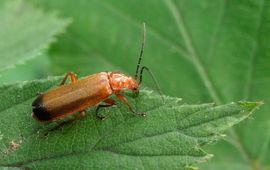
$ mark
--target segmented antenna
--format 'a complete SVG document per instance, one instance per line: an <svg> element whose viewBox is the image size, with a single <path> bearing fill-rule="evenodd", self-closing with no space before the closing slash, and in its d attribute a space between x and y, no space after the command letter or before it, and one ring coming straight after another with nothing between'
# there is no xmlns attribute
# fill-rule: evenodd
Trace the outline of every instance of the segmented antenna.
<svg viewBox="0 0 270 170"><path fill-rule="evenodd" d="M164 103L164 99L163 94L157 81L155 77L149 68L145 66L143 66L140 71L140 73L139 86L142 82L142 78L143 72L144 70L148 70L147 71L151 77L155 84L157 90L161 97Z"/></svg>
<svg viewBox="0 0 270 170"><path fill-rule="evenodd" d="M143 24L143 40L141 45L141 49L138 62L137 65L136 71L135 74L135 80L137 80L140 67L140 65L142 58L144 50L146 35L146 27L144 21Z"/></svg>

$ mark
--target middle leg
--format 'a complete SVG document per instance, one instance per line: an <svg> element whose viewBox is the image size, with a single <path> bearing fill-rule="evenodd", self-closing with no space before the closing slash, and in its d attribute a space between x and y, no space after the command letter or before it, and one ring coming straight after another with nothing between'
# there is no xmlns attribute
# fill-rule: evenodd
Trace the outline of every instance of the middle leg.
<svg viewBox="0 0 270 170"><path fill-rule="evenodd" d="M95 114L96 112L96 117L100 119L101 120L103 120L107 117L102 116L98 114L99 109L105 107L110 107L116 104L114 100L112 99L107 99L102 102L107 103L105 104L100 104L97 106L96 110Z"/></svg>

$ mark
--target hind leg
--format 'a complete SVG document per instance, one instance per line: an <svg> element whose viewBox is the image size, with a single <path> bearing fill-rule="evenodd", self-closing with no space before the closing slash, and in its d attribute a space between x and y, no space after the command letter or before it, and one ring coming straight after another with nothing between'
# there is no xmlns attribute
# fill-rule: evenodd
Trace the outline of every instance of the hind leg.
<svg viewBox="0 0 270 170"><path fill-rule="evenodd" d="M79 114L75 116L76 117L67 121L63 122L62 122L58 124L54 127L48 130L44 133L44 136L47 136L49 132L51 132L56 130L66 125L70 124L79 119L80 119L85 116L86 112L84 109L83 111L79 112Z"/></svg>
<svg viewBox="0 0 270 170"><path fill-rule="evenodd" d="M68 77L70 77L71 81L71 83L73 83L77 81L78 79L76 75L77 74L72 73L74 72L70 72L66 74L64 78L60 84L60 86L65 84Z"/></svg>

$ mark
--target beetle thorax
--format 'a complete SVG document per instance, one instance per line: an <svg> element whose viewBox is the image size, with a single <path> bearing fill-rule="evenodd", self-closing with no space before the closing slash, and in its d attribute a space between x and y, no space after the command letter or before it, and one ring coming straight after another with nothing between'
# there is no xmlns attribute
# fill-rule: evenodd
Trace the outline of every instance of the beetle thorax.
<svg viewBox="0 0 270 170"><path fill-rule="evenodd" d="M117 72L113 72L109 73L109 75L110 85L113 91L122 91L128 89L132 90L133 92L134 90L134 89L138 90L138 84L135 79L134 79L131 77L121 73Z"/></svg>

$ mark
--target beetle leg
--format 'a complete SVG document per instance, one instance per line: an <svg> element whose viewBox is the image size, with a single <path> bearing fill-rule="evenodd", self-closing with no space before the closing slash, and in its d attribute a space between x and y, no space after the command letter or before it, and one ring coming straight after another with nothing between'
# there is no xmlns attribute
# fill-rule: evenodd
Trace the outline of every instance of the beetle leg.
<svg viewBox="0 0 270 170"><path fill-rule="evenodd" d="M67 121L60 124L60 126L64 125L69 124L85 116L86 112L85 110L81 111L80 110L79 114L75 116L76 117L72 119Z"/></svg>
<svg viewBox="0 0 270 170"><path fill-rule="evenodd" d="M77 77L76 74L72 73L74 72L70 72L66 74L64 78L60 84L60 86L65 84L68 77L70 77L72 83L76 82L77 81Z"/></svg>
<svg viewBox="0 0 270 170"><path fill-rule="evenodd" d="M96 115L96 117L100 119L101 120L103 120L107 117L101 116L99 115L98 112L100 108L105 107L110 107L114 105L115 105L115 101L112 99L107 99L103 101L103 102L107 104L99 104L96 109L96 113L95 111Z"/></svg>
<svg viewBox="0 0 270 170"><path fill-rule="evenodd" d="M124 104L126 104L131 112L138 115L145 116L145 113L141 112L137 112L133 110L133 109L126 98L126 97L121 94L116 94L116 95L120 101L121 100Z"/></svg>
<svg viewBox="0 0 270 170"><path fill-rule="evenodd" d="M49 128L49 132L55 131L55 130L59 129L59 128L74 122L75 121L85 116L86 112L84 109L82 112L81 110L77 116L76 114L76 117L72 119L58 124L54 127L50 129ZM48 135L48 132L47 132L43 135L46 136Z"/></svg>
<svg viewBox="0 0 270 170"><path fill-rule="evenodd" d="M79 119L80 119L85 116L86 112L85 110L81 111L80 111L78 115L77 114L75 118L70 120L70 121L67 122L68 124L73 122Z"/></svg>

